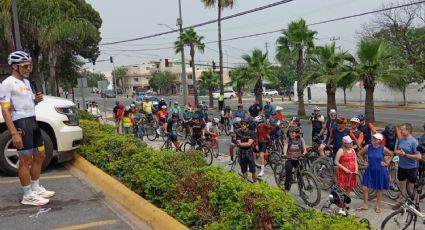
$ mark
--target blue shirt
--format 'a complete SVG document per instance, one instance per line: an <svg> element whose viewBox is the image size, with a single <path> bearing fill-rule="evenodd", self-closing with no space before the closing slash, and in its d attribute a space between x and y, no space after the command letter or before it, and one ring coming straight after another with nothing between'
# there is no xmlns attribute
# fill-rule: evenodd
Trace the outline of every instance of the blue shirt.
<svg viewBox="0 0 425 230"><path fill-rule="evenodd" d="M399 141L396 149L401 150L402 150L407 154L414 154L417 152L418 142L416 138L412 137L408 138L401 138ZM408 158L405 156L400 156L399 159L399 166L404 169L412 169L417 168L417 160L412 159Z"/></svg>
<svg viewBox="0 0 425 230"><path fill-rule="evenodd" d="M264 111L266 118L268 118L272 115L271 114L274 110L273 106L267 104L265 105L264 106Z"/></svg>

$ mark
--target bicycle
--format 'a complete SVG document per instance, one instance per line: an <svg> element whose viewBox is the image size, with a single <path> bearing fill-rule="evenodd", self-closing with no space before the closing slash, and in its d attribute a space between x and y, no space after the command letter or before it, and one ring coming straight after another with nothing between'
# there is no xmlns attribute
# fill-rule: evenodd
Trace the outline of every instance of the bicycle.
<svg viewBox="0 0 425 230"><path fill-rule="evenodd" d="M407 198L407 201L397 210L388 215L384 220L381 225L381 229L386 229L384 230L393 229L398 229L396 230L403 229L401 230L407 229L412 223L413 221L413 228L408 228L411 229L416 229L416 223L418 219L422 221L423 224L425 224L425 214L420 212L418 208L410 198Z"/></svg>
<svg viewBox="0 0 425 230"><path fill-rule="evenodd" d="M222 117L223 120L224 118L224 124L221 124L220 122L220 130L219 134L221 135L223 132L223 130L228 137L231 133L231 129L230 118L226 117Z"/></svg>
<svg viewBox="0 0 425 230"><path fill-rule="evenodd" d="M167 136L167 138L163 145L162 144L161 150L175 150L177 152L181 152L181 149L179 149L175 147L173 142L171 140L169 136Z"/></svg>
<svg viewBox="0 0 425 230"><path fill-rule="evenodd" d="M186 152L190 150L194 150L201 151L206 160L208 165L212 165L213 159L213 153L204 140L205 139L198 139L196 140L191 137L190 141L186 141L183 145L183 151Z"/></svg>
<svg viewBox="0 0 425 230"><path fill-rule="evenodd" d="M320 202L321 197L321 193L316 177L309 171L305 167L307 160L308 156L300 156L295 159L298 161L298 166L293 169L292 177L292 183L297 183L300 196L303 201L307 205L311 207L317 206ZM275 165L274 170L274 175L276 183L279 187L283 188L286 175L285 174L285 162L288 160L293 160L293 158L286 156L282 156L280 161ZM309 199L312 195L316 195L315 199ZM308 192L311 195L307 195Z"/></svg>

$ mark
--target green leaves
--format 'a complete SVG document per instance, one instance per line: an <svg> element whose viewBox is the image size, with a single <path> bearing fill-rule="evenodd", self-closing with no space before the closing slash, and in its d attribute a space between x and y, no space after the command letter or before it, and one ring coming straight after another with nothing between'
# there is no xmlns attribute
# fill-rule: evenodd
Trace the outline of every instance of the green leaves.
<svg viewBox="0 0 425 230"><path fill-rule="evenodd" d="M160 90L159 89L167 91L174 85L176 80L176 76L172 73L169 71L164 71L166 72L155 73L151 79L149 81L149 85L156 91Z"/></svg>
<svg viewBox="0 0 425 230"><path fill-rule="evenodd" d="M190 28L191 29L187 29L180 35L179 40L174 43L175 45L175 52L177 53L181 52L182 48L185 46L187 46L191 48L191 57L192 55L192 51L193 53L195 48L196 48L201 52L203 53L205 46L205 45L202 40L205 38L202 36L198 36L194 29Z"/></svg>
<svg viewBox="0 0 425 230"><path fill-rule="evenodd" d="M211 70L207 71L203 71L199 80L200 87L203 88L213 91L217 89L219 86L220 81L219 80L219 75Z"/></svg>

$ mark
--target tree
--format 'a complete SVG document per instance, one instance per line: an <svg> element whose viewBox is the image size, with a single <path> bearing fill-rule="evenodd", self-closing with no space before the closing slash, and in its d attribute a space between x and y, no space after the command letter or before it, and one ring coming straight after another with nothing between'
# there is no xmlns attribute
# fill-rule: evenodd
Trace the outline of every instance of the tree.
<svg viewBox="0 0 425 230"><path fill-rule="evenodd" d="M251 73L249 69L246 65L240 65L242 66L238 66L237 68L230 72L230 77L232 81L232 85L236 88L236 92L238 99L238 103L243 103L242 100L242 89L249 83L249 79L251 79L250 73L251 75Z"/></svg>
<svg viewBox="0 0 425 230"><path fill-rule="evenodd" d="M99 81L106 80L106 79L105 75L101 73L97 73L90 71L86 69L85 69L81 72L81 76L85 78L87 78L87 83L88 87L97 87L97 82Z"/></svg>
<svg viewBox="0 0 425 230"><path fill-rule="evenodd" d="M276 58L282 63L294 63L296 67L297 84L298 106L298 116L305 116L304 97L304 90L305 86L304 81L304 72L305 64L307 60L310 56L313 51L314 47L314 43L313 41L314 37L317 32L309 29L306 24L305 20L301 19L298 21L294 21L289 24L287 30L282 31L282 36L278 38L277 43L277 47Z"/></svg>
<svg viewBox="0 0 425 230"><path fill-rule="evenodd" d="M344 104L346 104L346 89L351 88L352 88L357 81L358 80L357 76L354 71L354 66L352 65L347 65L342 67L343 69L343 73L336 83L337 87L341 88L343 89L344 99Z"/></svg>
<svg viewBox="0 0 425 230"><path fill-rule="evenodd" d="M377 80L384 75L388 74L392 70L389 70L388 61L393 56L391 49L383 41L379 40L370 40L362 39L359 45L357 54L358 56L358 64L356 67L356 71L360 78L363 82L366 93L365 98L365 112L366 116L369 121L373 122L375 121L374 112L374 91Z"/></svg>
<svg viewBox="0 0 425 230"><path fill-rule="evenodd" d="M276 74L272 75L273 76L269 79L272 85L278 88L282 88L289 97L290 102L291 100L291 92L293 92L293 86L296 80L296 74L295 65L286 64L284 65L279 65L275 71Z"/></svg>
<svg viewBox="0 0 425 230"><path fill-rule="evenodd" d="M179 40L175 42L175 52L178 53L182 50L184 46L189 46L190 48L190 52L192 67L193 86L194 90L194 97L196 106L199 102L198 97L198 90L195 69L195 63L194 59L195 55L195 48L202 53L204 52L205 45L202 40L205 38L202 36L198 36L196 32L195 32L193 28L191 28L186 30L180 35Z"/></svg>
<svg viewBox="0 0 425 230"><path fill-rule="evenodd" d="M347 65L347 62L355 63L354 57L346 51L342 51L336 52L335 47L335 42L330 45L316 47L316 51L312 58L313 65L311 65L312 71L311 75L312 75L321 82L326 83L327 103L327 111L329 115L329 109L337 109L336 101L336 97L337 83L341 77L345 74L344 69L345 71L344 65Z"/></svg>
<svg viewBox="0 0 425 230"><path fill-rule="evenodd" d="M271 64L267 58L268 52L264 53L258 49L254 49L250 55L246 54L241 57L246 61L247 68L250 73L248 82L255 82L254 90L255 96L256 101L262 106L263 80L271 78L274 73L273 70L274 70Z"/></svg>
<svg viewBox="0 0 425 230"><path fill-rule="evenodd" d="M235 1L236 0L201 0L202 3L207 7L215 7L216 3L217 4L218 12L218 36L219 54L219 58L220 78L220 94L224 94L223 70L223 53L222 49L221 28L221 18L222 10L226 8L233 8Z"/></svg>
<svg viewBox="0 0 425 230"><path fill-rule="evenodd" d="M209 98L209 106L211 109L214 105L213 100L214 100L213 96L213 92L219 87L219 75L211 70L207 71L202 72L199 82L200 87L208 90Z"/></svg>
<svg viewBox="0 0 425 230"><path fill-rule="evenodd" d="M158 92L159 90L161 93L162 94L168 94L171 88L175 83L176 79L176 75L175 75L169 71L164 71L166 72L155 73L151 79L150 78L149 83L150 87L154 89L154 91Z"/></svg>

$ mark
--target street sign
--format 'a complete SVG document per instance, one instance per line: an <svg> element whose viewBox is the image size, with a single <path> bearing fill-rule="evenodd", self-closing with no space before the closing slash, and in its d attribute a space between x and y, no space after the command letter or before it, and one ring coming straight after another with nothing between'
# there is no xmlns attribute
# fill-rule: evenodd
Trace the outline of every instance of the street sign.
<svg viewBox="0 0 425 230"><path fill-rule="evenodd" d="M83 97L81 96L87 97L91 96L91 91L92 89L88 87L83 87L85 88L80 89L82 88L74 88L74 93L75 97ZM83 93L84 95L81 94Z"/></svg>
<svg viewBox="0 0 425 230"><path fill-rule="evenodd" d="M78 88L84 87L88 87L87 82L87 78L78 78L77 80L77 84Z"/></svg>

